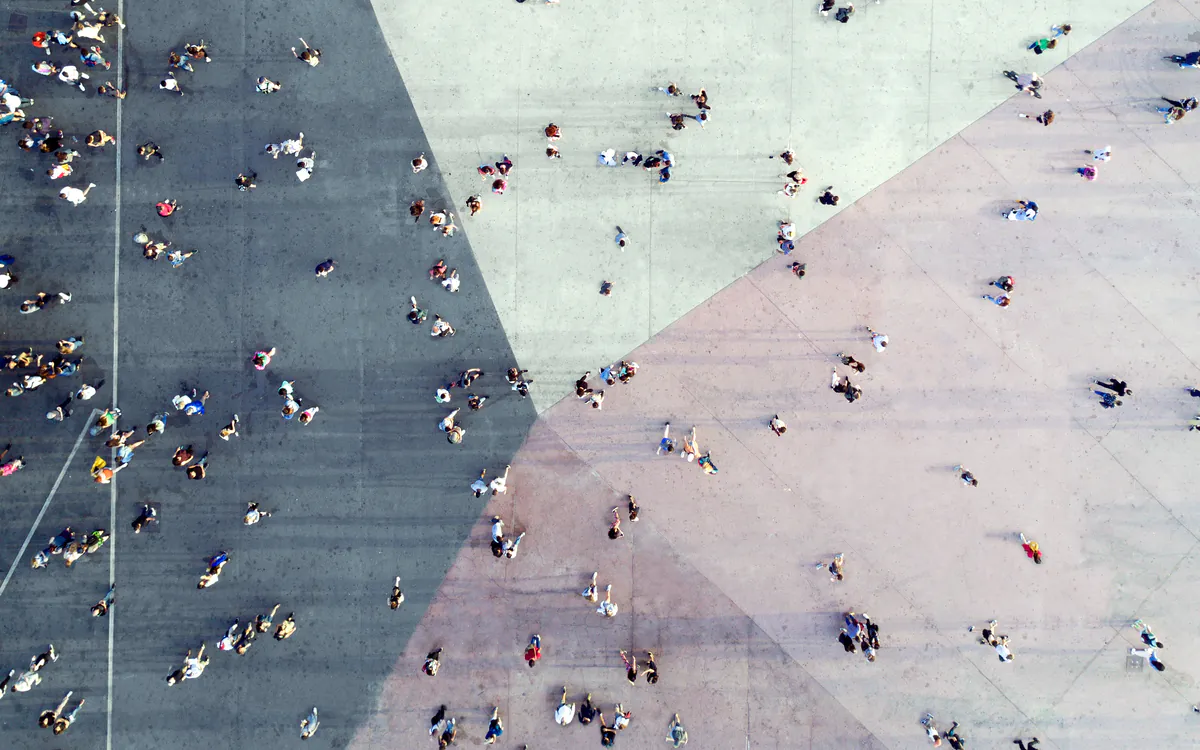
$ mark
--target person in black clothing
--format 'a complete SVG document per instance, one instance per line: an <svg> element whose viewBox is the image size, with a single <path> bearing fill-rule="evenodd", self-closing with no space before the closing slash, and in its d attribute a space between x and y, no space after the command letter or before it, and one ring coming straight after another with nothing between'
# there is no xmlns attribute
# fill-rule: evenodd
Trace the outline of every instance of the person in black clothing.
<svg viewBox="0 0 1200 750"><path fill-rule="evenodd" d="M966 747L965 739L956 733L958 722L954 721L950 729L943 734L943 738L946 739L954 750L964 750Z"/></svg>
<svg viewBox="0 0 1200 750"><path fill-rule="evenodd" d="M579 707L578 716L579 722L583 725L587 725L591 723L597 714L597 712L591 701L591 695L589 692Z"/></svg>
<svg viewBox="0 0 1200 750"><path fill-rule="evenodd" d="M1013 744L1019 745L1019 750L1036 750L1036 746L1039 742L1038 738L1034 737L1027 743L1020 739L1013 740Z"/></svg>
<svg viewBox="0 0 1200 750"><path fill-rule="evenodd" d="M616 732L615 728L606 725L603 712L599 713L601 743L603 747L613 747L615 742Z"/></svg>
<svg viewBox="0 0 1200 750"><path fill-rule="evenodd" d="M1197 108L1200 103L1195 97L1190 97L1182 101L1173 100L1166 97L1159 97L1173 106L1182 108L1186 111L1191 111Z"/></svg>
<svg viewBox="0 0 1200 750"><path fill-rule="evenodd" d="M849 635L846 629L843 628L838 637L839 642L843 645L844 649L847 653L854 653L856 649L854 640Z"/></svg>
<svg viewBox="0 0 1200 750"><path fill-rule="evenodd" d="M1126 381L1119 381L1114 378L1110 378L1108 382L1104 382L1096 381L1096 384L1102 387L1115 392L1119 396L1133 395L1131 389L1128 389Z"/></svg>
<svg viewBox="0 0 1200 750"><path fill-rule="evenodd" d="M430 735L432 736L436 734L440 725L445 718L447 706L441 705L430 721Z"/></svg>

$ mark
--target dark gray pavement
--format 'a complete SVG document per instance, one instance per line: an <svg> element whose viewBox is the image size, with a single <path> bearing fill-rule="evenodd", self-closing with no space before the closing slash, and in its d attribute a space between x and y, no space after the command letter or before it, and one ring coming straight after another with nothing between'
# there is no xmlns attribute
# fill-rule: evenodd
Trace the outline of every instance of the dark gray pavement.
<svg viewBox="0 0 1200 750"><path fill-rule="evenodd" d="M85 157L70 184L98 184L78 209L54 198L59 185L45 178L48 157L0 148L6 252L17 256L20 284L0 295L0 340L5 351L31 344L48 353L61 336L85 335L83 378L109 383L89 405L105 405L118 381L122 426L143 425L185 384L212 391L204 417L171 416L166 435L147 443L117 480L115 543L69 570L57 558L49 570L29 570L28 557L65 524L82 533L110 523L110 488L92 484L86 470L95 455L108 455L98 439L85 439L0 602L0 668L20 668L50 641L63 653L38 689L0 701L0 747L42 747L35 717L69 690L88 700L69 736L80 747L105 747L109 622L88 617L88 608L107 589L110 553L117 557L111 748L276 747L296 739L299 719L318 704L322 722L315 746L343 747L355 731L483 506L466 488L481 467L503 470L534 419L533 406L510 391L502 375L513 357L463 231L449 240L410 220L406 208L415 196L440 209L446 191L368 3L129 3L124 9L127 98L119 133L114 102L92 93L105 74L95 70L87 96L28 68L41 55L28 41L38 28L66 27L66 4L20 4L0 48L0 75L37 100L31 115L54 115ZM66 425L48 424L41 416L81 381L76 377L0 403L0 437L30 461L28 469L1 481L0 565L14 560L89 411L81 405ZM465 444L451 447L435 428L445 410L432 401L435 387L469 365L485 368L480 391L493 397L482 411L465 416ZM214 651L231 618L248 619L278 603L297 614L298 632L288 641L261 640L243 657ZM186 97L157 90L168 51L203 36L215 61L179 75ZM288 158L272 161L261 148L301 131L318 154L315 176L301 185ZM130 238L142 226L197 254L179 269L145 260ZM281 420L275 388L286 377L320 414L310 427ZM163 679L201 640L209 643L213 661L201 679L168 689ZM440 340L405 320L410 293L459 328L456 337ZM207 480L190 482L168 460L180 443L212 451ZM74 302L25 317L15 311L25 295L62 288L72 291ZM426 269L440 256L461 272L463 291L452 296L426 280ZM233 558L216 587L201 592L194 586L208 555L227 549ZM115 157L122 166L119 288L114 300ZM160 503L161 525L134 537L128 527L143 502ZM315 70L295 61L289 49L301 35L325 54ZM121 141L101 154L83 147L82 137L100 127ZM251 499L277 514L254 527L243 527L240 516ZM133 149L148 139L164 148L166 163L142 163ZM407 602L397 613L385 605L393 576L402 575ZM215 433L234 411L242 416L242 436L223 443ZM280 350L265 375L248 364L255 348ZM232 179L247 167L259 173L257 191L238 193ZM180 201L183 210L167 220L155 216L154 202L168 196ZM267 97L253 92L259 74L284 82L284 91ZM316 280L312 267L329 256L339 261L333 276ZM407 161L426 150L434 168L413 176ZM114 305L118 304L118 371L113 373ZM0 136L9 145L21 134L11 125ZM104 48L115 65L114 31ZM75 56L57 50L51 59L64 64Z"/></svg>

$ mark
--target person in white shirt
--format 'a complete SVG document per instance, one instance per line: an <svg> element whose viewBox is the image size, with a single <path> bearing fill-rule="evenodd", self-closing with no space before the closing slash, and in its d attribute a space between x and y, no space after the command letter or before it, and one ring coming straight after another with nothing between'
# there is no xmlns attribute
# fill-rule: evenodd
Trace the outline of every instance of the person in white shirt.
<svg viewBox="0 0 1200 750"><path fill-rule="evenodd" d="M479 476L470 486L470 488L476 498L481 497L484 492L488 489L488 485L485 481L486 469L482 469Z"/></svg>
<svg viewBox="0 0 1200 750"><path fill-rule="evenodd" d="M562 692L560 703L554 713L555 721L560 725L565 726L569 726L572 722L575 716L576 707L575 703L566 703L567 686L564 686Z"/></svg>
<svg viewBox="0 0 1200 750"><path fill-rule="evenodd" d="M305 740L311 738L316 732L319 726L318 711L314 706L309 716L301 721L300 725L301 729L301 739Z"/></svg>
<svg viewBox="0 0 1200 750"><path fill-rule="evenodd" d="M89 191L96 186L94 183L89 183L86 189L81 189L69 186L63 187L59 192L59 197L77 206L86 201Z"/></svg>
<svg viewBox="0 0 1200 750"><path fill-rule="evenodd" d="M503 475L495 477L490 484L493 496L500 494L506 494L507 489L506 484L511 466L507 466Z"/></svg>
<svg viewBox="0 0 1200 750"><path fill-rule="evenodd" d="M449 292L454 293L458 292L460 285L459 275L457 269L452 269L446 278L442 280L441 285Z"/></svg>
<svg viewBox="0 0 1200 750"><path fill-rule="evenodd" d="M504 523L499 516L493 516L492 521L491 536L493 542L502 542L504 537L503 532Z"/></svg>
<svg viewBox="0 0 1200 750"><path fill-rule="evenodd" d="M618 611L618 606L611 602L611 592L612 584L606 585L606 598L600 604L596 611L606 617L610 618L615 617Z"/></svg>
<svg viewBox="0 0 1200 750"><path fill-rule="evenodd" d="M881 333L874 330L868 326L867 329L868 333L872 335L872 343L877 352L884 352L888 344L889 338L886 334Z"/></svg>

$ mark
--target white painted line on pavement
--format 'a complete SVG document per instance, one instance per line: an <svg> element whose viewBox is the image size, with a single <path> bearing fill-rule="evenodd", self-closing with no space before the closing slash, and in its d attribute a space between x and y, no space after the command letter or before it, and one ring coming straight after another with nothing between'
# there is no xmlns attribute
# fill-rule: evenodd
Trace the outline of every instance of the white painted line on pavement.
<svg viewBox="0 0 1200 750"><path fill-rule="evenodd" d="M112 362L111 367L112 389L112 407L117 407L119 376L119 292L121 229L121 192L122 162L120 148L124 140L122 100L119 96L116 100L116 121L115 125L117 144L115 164L113 281ZM106 750L112 750L112 730L115 621L115 605L108 610L106 736ZM117 542L116 514L117 506L117 478L115 475L110 485L109 560L109 586L115 586L115 561ZM123 53L124 49L123 26L118 24L116 46L117 53L116 64L118 69L116 83L118 90L123 90ZM117 16L124 22L124 0L117 0Z"/></svg>

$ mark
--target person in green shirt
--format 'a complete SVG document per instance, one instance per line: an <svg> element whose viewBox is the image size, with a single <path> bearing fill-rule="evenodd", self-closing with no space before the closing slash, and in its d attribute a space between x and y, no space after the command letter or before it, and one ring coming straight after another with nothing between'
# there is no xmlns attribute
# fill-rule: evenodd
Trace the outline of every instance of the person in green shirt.
<svg viewBox="0 0 1200 750"><path fill-rule="evenodd" d="M1055 49L1058 40L1042 38L1030 44L1028 49L1033 50L1035 54L1041 55L1046 49Z"/></svg>

